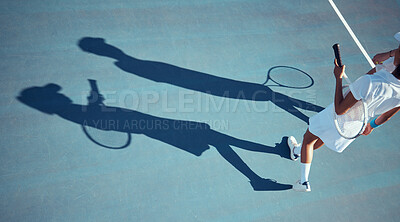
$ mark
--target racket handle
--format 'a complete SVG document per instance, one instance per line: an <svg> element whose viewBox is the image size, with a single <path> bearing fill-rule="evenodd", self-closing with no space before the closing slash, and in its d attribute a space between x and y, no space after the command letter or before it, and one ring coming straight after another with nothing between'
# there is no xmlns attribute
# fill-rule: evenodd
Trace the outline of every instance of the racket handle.
<svg viewBox="0 0 400 222"><path fill-rule="evenodd" d="M88 79L89 82L92 90L98 92L99 90L98 89L96 80Z"/></svg>
<svg viewBox="0 0 400 222"><path fill-rule="evenodd" d="M332 46L332 48L333 48L336 60L337 60L338 66L342 67L343 66L340 53L339 44L337 43ZM348 84L351 84L351 82L346 74L347 73L343 73L343 76L345 80L346 80Z"/></svg>
<svg viewBox="0 0 400 222"><path fill-rule="evenodd" d="M91 87L91 91L89 96L87 97L89 105L90 104L103 104L104 100L105 100L103 95L101 93L100 95L99 89L98 89L96 80L88 79L89 82Z"/></svg>
<svg viewBox="0 0 400 222"><path fill-rule="evenodd" d="M332 47L334 51L335 57L339 66L342 67L342 62L340 53L339 44L337 43L332 46Z"/></svg>

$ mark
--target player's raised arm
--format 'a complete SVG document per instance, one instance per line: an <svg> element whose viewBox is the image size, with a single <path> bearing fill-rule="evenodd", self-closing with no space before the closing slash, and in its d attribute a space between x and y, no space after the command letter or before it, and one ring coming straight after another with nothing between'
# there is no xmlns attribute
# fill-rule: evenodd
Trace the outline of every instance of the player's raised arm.
<svg viewBox="0 0 400 222"><path fill-rule="evenodd" d="M389 50L391 51L376 54L372 59L372 61L376 64L380 64L384 61L390 58L391 56L392 58L395 54L396 49L392 49L394 50Z"/></svg>
<svg viewBox="0 0 400 222"><path fill-rule="evenodd" d="M334 99L335 111L337 115L341 115L347 112L357 101L354 97L350 91L344 99L343 95L342 84L342 80L344 73L345 69L345 65L344 64L341 68L338 64L336 58L335 60L335 64L334 73L336 80L335 97Z"/></svg>

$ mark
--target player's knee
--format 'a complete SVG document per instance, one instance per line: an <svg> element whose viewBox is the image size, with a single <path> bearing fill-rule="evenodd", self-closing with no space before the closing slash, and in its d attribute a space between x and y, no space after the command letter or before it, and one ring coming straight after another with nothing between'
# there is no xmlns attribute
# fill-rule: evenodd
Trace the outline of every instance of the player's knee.
<svg viewBox="0 0 400 222"><path fill-rule="evenodd" d="M307 147L308 149L313 142L313 138L311 134L307 131L303 136L303 142L301 142L305 145L306 149Z"/></svg>
<svg viewBox="0 0 400 222"><path fill-rule="evenodd" d="M310 137L309 136L307 133L307 131L303 136L303 143L307 143L307 141L308 141Z"/></svg>

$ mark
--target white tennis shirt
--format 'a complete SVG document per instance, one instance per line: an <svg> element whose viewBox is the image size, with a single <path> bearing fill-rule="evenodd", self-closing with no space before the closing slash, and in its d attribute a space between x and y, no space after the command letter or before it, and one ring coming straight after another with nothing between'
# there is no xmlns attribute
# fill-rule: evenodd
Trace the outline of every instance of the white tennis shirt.
<svg viewBox="0 0 400 222"><path fill-rule="evenodd" d="M390 73L392 73L395 69L396 68L394 64L394 58L396 57L390 57L381 64L376 65L376 70L377 72L383 69L385 69Z"/></svg>
<svg viewBox="0 0 400 222"><path fill-rule="evenodd" d="M358 100L363 99L367 107L369 117L371 118L375 116L386 112L396 107L400 106L400 80L394 77L393 74L389 73L386 69L383 69L372 75L365 75L361 77L349 86L352 93L354 97Z"/></svg>
<svg viewBox="0 0 400 222"><path fill-rule="evenodd" d="M400 80L396 78L385 69L383 69L372 75L366 75L362 76L352 83L349 87L354 97L358 100L363 99L367 107L369 118L379 115L392 109L400 106ZM345 139L339 135L334 124L334 106L333 103L320 112L309 119L309 131L320 138L328 148L340 153L355 139Z"/></svg>

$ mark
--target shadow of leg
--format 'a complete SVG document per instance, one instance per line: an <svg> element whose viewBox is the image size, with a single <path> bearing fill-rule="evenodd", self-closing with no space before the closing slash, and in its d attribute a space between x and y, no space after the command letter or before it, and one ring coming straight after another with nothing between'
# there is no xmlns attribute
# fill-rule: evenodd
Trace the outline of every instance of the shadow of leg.
<svg viewBox="0 0 400 222"><path fill-rule="evenodd" d="M217 150L225 160L226 160L239 171L249 179L252 186L254 190L259 191L268 191L287 190L292 188L292 185L285 184L281 184L275 181L270 179L266 179L262 178L252 171L242 159L233 150L229 145L225 144L219 144L215 146Z"/></svg>
<svg viewBox="0 0 400 222"><path fill-rule="evenodd" d="M250 181L250 182L252 186L255 191L280 191L292 189L292 185L288 184L283 184L279 183L274 180L261 178L261 179L254 181Z"/></svg>
<svg viewBox="0 0 400 222"><path fill-rule="evenodd" d="M291 160L290 155L289 149L287 145L287 143L288 137L286 136L282 138L280 143L275 143L274 147L267 146L260 144L243 140L237 139L238 138L229 137L228 144L229 144L238 148L254 152L266 153L278 155L283 158L290 160Z"/></svg>

